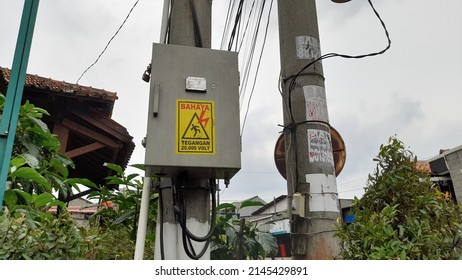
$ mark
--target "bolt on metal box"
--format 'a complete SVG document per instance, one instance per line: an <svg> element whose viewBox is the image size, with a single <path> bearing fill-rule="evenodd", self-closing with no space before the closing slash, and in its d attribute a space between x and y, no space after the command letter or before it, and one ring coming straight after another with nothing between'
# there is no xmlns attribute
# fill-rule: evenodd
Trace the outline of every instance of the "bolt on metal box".
<svg viewBox="0 0 462 280"><path fill-rule="evenodd" d="M239 87L238 54L233 52L165 44L153 43L152 62L145 159L146 171L147 176L168 177L175 177L181 173L185 173L189 176L199 178L229 179L237 173L241 166L241 148L239 106Z"/></svg>

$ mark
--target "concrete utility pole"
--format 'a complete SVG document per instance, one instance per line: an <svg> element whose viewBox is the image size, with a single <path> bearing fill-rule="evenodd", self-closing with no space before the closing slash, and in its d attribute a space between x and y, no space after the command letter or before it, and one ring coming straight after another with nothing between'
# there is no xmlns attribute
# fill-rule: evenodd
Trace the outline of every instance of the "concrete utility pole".
<svg viewBox="0 0 462 280"><path fill-rule="evenodd" d="M212 0L193 0L188 1L172 1L171 14L171 19L168 44L172 44L196 47L211 48L211 14Z"/></svg>
<svg viewBox="0 0 462 280"><path fill-rule="evenodd" d="M303 198L293 200L301 203L303 207L296 203L296 207L291 218L292 251L293 259L328 259L337 255L339 251L338 240L333 236L335 229L334 225L339 217L338 198L332 147L322 66L321 62L317 62L297 76L298 72L309 63L320 57L319 33L315 0L278 0L278 6L281 72L284 110L284 138L285 146L288 194L289 198ZM288 209L293 209L291 204Z"/></svg>
<svg viewBox="0 0 462 280"><path fill-rule="evenodd" d="M165 251L164 256L165 259L191 259L184 251L181 235L181 227L176 221L173 207L172 184L177 188L183 188L184 200L187 208L188 218L188 226L193 233L199 236L205 235L210 227L210 187L209 180L189 177L183 178L183 182L179 182L175 177L174 181L167 179L161 179L161 187L163 206L158 215L163 215L163 238ZM211 10L212 0L195 0L193 1L172 1L170 25L168 39L169 44L207 48L211 48ZM205 242L198 242L192 241L193 246L196 253L200 252L205 245ZM161 260L159 238L156 238L156 251L155 258ZM200 259L210 259L210 251L208 250ZM190 177L195 174L189 174Z"/></svg>

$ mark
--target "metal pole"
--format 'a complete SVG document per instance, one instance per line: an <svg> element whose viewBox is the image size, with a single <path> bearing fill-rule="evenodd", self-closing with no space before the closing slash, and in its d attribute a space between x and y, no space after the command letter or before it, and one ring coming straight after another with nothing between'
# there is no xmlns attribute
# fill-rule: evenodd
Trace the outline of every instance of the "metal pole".
<svg viewBox="0 0 462 280"><path fill-rule="evenodd" d="M138 225L135 250L134 256L134 260L142 260L144 257L144 250L146 233L149 213L149 209L151 182L151 177L145 177L144 180L140 211ZM166 36L168 20L168 12L170 8L170 0L164 0L162 17L161 28L159 43L164 43L165 38ZM160 211L157 212L160 213Z"/></svg>
<svg viewBox="0 0 462 280"><path fill-rule="evenodd" d="M317 62L299 75L296 74L306 65L320 56L319 34L315 0L278 0L278 7L282 93L283 97L284 127L288 196L290 201L294 193L299 193L304 197L305 211L299 215L290 215L293 259L328 259L337 256L339 249L338 241L333 235L335 229L334 225L339 217L338 198L326 98L323 71L321 62Z"/></svg>
<svg viewBox="0 0 462 280"><path fill-rule="evenodd" d="M142 260L144 256L144 250L146 234L148 218L149 214L149 203L150 197L151 181L151 177L144 177L144 180L142 194L140 211L136 239L136 243L134 257L135 260Z"/></svg>
<svg viewBox="0 0 462 280"><path fill-rule="evenodd" d="M6 182L11 158L16 129L22 97L28 62L37 13L38 10L39 0L26 0L24 6L12 67L10 79L8 86L3 114L1 115L0 130L0 203L3 203L3 199L6 188Z"/></svg>
<svg viewBox="0 0 462 280"><path fill-rule="evenodd" d="M159 220L159 216L162 215L163 240L163 248L166 249L164 255L165 259L190 259L183 248L182 233L182 229L175 217L173 209L173 187L183 192L188 215L186 223L190 231L199 236L203 236L208 232L210 225L210 194L208 189L209 183L207 179L201 179L193 178L194 174L188 174L189 177L182 178L184 183L180 184L178 178L173 178L173 184L161 183L160 191L164 207L158 211L158 224L157 228L160 228ZM168 38L168 43L178 45L211 48L211 0L192 0L190 1L173 1L171 9L171 14ZM160 232L156 233L156 244L155 259L160 259L160 250L162 245L159 240ZM199 242L191 241L195 252L200 252L204 246L204 242ZM208 249L205 254L199 259L203 260L211 257Z"/></svg>

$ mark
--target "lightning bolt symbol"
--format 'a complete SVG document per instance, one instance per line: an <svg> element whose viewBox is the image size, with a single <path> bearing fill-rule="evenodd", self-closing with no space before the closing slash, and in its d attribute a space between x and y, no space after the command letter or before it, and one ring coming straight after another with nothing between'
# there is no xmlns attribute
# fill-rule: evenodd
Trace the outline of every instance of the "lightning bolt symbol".
<svg viewBox="0 0 462 280"><path fill-rule="evenodd" d="M206 127L209 120L209 118L204 118L205 112L206 111L202 111L200 116L198 120L199 125L200 124L204 122L204 124L205 122L204 127Z"/></svg>

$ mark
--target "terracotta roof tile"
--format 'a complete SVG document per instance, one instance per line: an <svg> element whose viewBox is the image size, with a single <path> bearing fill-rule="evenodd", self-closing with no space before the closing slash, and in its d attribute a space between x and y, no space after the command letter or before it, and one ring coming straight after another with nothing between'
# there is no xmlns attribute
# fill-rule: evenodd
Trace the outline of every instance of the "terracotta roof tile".
<svg viewBox="0 0 462 280"><path fill-rule="evenodd" d="M88 214L93 214L97 211L97 207L96 206L92 207L74 206L68 206L67 209L69 213L73 213ZM57 206L52 206L48 211L53 212L51 213L56 213L57 209Z"/></svg>
<svg viewBox="0 0 462 280"><path fill-rule="evenodd" d="M50 78L45 78L37 75L27 74L26 76L25 87L41 89L51 91L61 95L70 96L81 97L85 97L95 99L101 99L114 102L117 98L117 94L115 92L107 91L103 89L98 89L87 86L69 83L64 81L60 81L54 80ZM0 78L7 84L9 83L11 72L11 70L6 68L0 67Z"/></svg>

